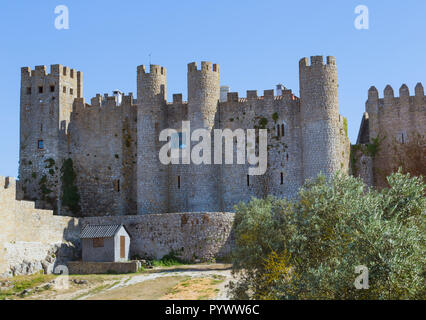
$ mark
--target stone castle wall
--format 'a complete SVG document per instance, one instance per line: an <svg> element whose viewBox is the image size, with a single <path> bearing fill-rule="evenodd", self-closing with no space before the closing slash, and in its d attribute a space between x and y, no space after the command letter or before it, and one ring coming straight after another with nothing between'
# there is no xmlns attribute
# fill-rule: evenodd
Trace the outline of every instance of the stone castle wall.
<svg viewBox="0 0 426 320"><path fill-rule="evenodd" d="M133 101L132 94L123 97L122 105L117 106L116 96L98 96L92 99L91 105L85 103L84 99L77 99L74 104L69 130L69 147L68 157L72 159L76 175L76 184L80 198L81 210L79 216L136 214L136 200L137 126L137 108Z"/></svg>
<svg viewBox="0 0 426 320"><path fill-rule="evenodd" d="M36 209L33 202L16 200L17 188L17 182L12 178L0 177L0 278L15 275L30 274L40 272L51 273L57 265L65 264L69 261L78 261L81 257L80 232L86 224L124 224L129 232L131 237L130 255L135 258L140 257L161 259L164 255L172 253L188 261L209 261L213 259L228 259L233 245L232 226L235 214L226 212L192 213L178 213L126 216L77 218L53 215L53 211Z"/></svg>
<svg viewBox="0 0 426 320"><path fill-rule="evenodd" d="M415 96L410 96L409 88L404 84L399 91L399 97L395 97L393 88L389 85L384 89L384 98L379 98L379 93L375 87L370 88L368 94L368 99L366 103L366 112L364 115L357 144L365 143L374 144L378 143L378 150L372 155L367 155L363 154L363 159L360 163L360 155L355 159L358 163L360 169L368 163L369 168L364 168L364 175L368 172L364 180L370 185L381 187L386 186L385 176L395 169L396 153L395 146L399 144L405 144L418 139L418 135L423 135L426 131L426 100L422 84L418 83L415 88ZM366 156L371 158L369 161Z"/></svg>
<svg viewBox="0 0 426 320"><path fill-rule="evenodd" d="M125 97L119 106L116 97L98 95L87 105L82 97L75 97L65 128L59 125L55 115L50 133L56 147L48 154L41 150L31 149L21 142L21 161L20 172L24 175L24 199L42 200L47 197L53 208L59 204L59 213L77 216L106 216L174 212L231 211L239 201L248 202L252 196L261 197L271 194L281 197L294 197L306 178L311 178L321 172L329 176L338 170L347 171L349 164L349 143L343 117L338 113L337 82L337 70L335 57L327 57L327 64L319 56L311 58L311 66L307 59L302 59L300 67L301 85L301 95L300 99L286 89L278 96L274 96L274 90L265 90L263 96L258 96L256 91L247 91L247 98L239 98L237 93L229 93L227 101L219 102L220 88L219 66L208 62L202 62L200 68L194 63L188 64L188 102L183 102L181 93L173 95L173 102L167 103L166 96L167 89L166 68L152 64L148 73L143 65L137 68L137 100L130 95ZM192 164L164 165L159 162L159 150L166 142L159 141L160 132L168 127L181 131L182 121L191 121L191 132L202 127L212 132L216 129L244 129L268 129L268 161L266 174L248 177L249 164L236 164L236 142L234 138L234 164L225 164L223 155L222 164L200 165ZM57 200L62 197L61 164L67 158L72 159L76 176L75 182L80 200L80 210L72 213ZM30 123L25 124L32 128L21 132L21 136L35 145L38 137ZM43 110L43 104L31 99L31 108ZM52 105L60 110L68 110L67 99L64 107ZM28 162L30 152L35 154L32 163ZM185 137L187 145L196 143ZM26 118L21 114L21 128ZM47 114L40 121L50 121ZM213 133L210 148L214 150ZM77 86L83 82L80 75ZM212 151L211 162L215 159ZM47 156L54 160L53 165Z"/></svg>
<svg viewBox="0 0 426 320"><path fill-rule="evenodd" d="M219 212L199 213L190 212L192 213L173 213L130 216L100 217L81 218L82 228L87 224L99 225L118 224L122 224L126 227L131 237L130 252L130 257L153 258L159 259L168 254L175 254L181 258L188 261L208 261L214 258L221 259L229 258L233 242L232 234L231 230L234 218L234 213Z"/></svg>
<svg viewBox="0 0 426 320"><path fill-rule="evenodd" d="M33 202L15 200L16 198L16 181L12 178L0 177L0 276L7 276L25 274L29 274L41 271L51 273L55 265L64 263L69 260L78 258L79 250L79 232L78 219L69 217L54 216L52 210L43 210L35 209Z"/></svg>

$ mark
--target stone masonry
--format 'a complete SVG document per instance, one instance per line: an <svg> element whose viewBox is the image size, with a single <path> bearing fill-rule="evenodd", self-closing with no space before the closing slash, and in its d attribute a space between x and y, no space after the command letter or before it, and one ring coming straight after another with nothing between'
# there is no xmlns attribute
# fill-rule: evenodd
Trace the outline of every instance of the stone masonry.
<svg viewBox="0 0 426 320"><path fill-rule="evenodd" d="M419 82L415 88L415 96L410 96L409 88L403 83L399 91L399 97L395 97L393 88L389 85L384 89L384 98L379 98L378 90L373 85L368 92L368 99L366 103L366 111L363 116L357 141L358 148L353 152L353 157L352 173L363 178L364 182L370 186L382 187L386 186L383 173L387 173L393 170L395 166L395 149L392 147L396 144L404 144L419 139L419 135L425 137L426 127L426 100L423 85ZM377 152L374 154L363 152L361 146L376 143L378 146Z"/></svg>
<svg viewBox="0 0 426 320"><path fill-rule="evenodd" d="M237 93L229 92L226 101L220 102L220 66L207 62L188 64L188 102L182 101L182 94L174 94L172 103L166 100L167 86L167 73L164 67L152 64L149 71L143 66L137 67L137 98L131 94L120 96L97 95L87 104L83 97L83 76L81 72L58 65L51 66L50 74L46 74L46 67L22 68L21 97L21 119L20 178L23 187L24 199L36 201L36 207L54 209L57 214L82 217L99 216L141 215L151 213L184 212L230 212L239 201L248 202L252 196L261 197L271 194L281 197L293 198L305 179L314 177L321 172L329 177L339 170L348 172L350 147L344 118L339 114L336 58L317 56L300 60L300 97L295 96L291 90L285 89L276 96L273 90L266 90L259 96L256 90L248 90L246 98L240 98ZM231 164L188 164L164 165L159 161L159 150L166 143L158 141L160 132L168 127L180 131L183 120L191 122L191 131L202 128L212 131L216 129L268 129L268 166L265 175L248 176L248 164ZM182 137L183 143L194 145L188 137ZM237 144L234 138L234 153Z"/></svg>

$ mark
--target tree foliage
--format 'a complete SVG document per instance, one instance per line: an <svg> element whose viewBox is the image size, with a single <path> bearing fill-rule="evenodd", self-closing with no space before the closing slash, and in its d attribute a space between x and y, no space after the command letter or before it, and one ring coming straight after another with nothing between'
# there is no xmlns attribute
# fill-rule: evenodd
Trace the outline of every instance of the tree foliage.
<svg viewBox="0 0 426 320"><path fill-rule="evenodd" d="M236 244L233 256L233 271L237 281L230 284L232 295L238 299L425 299L426 295L424 287L425 275L425 240L426 186L422 177L413 177L400 171L388 177L389 187L378 191L374 189L367 190L361 179L339 174L328 183L323 176L308 182L301 188L297 202L269 197L265 199L253 199L250 203L237 205L234 225ZM369 271L369 289L357 290L353 284L356 277L355 266L366 265Z"/></svg>

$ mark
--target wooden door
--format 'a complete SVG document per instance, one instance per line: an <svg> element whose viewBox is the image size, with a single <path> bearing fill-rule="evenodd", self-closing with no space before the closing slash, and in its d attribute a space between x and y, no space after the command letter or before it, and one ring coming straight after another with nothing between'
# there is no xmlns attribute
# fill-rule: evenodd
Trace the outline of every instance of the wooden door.
<svg viewBox="0 0 426 320"><path fill-rule="evenodd" d="M125 236L120 236L120 258L125 258Z"/></svg>

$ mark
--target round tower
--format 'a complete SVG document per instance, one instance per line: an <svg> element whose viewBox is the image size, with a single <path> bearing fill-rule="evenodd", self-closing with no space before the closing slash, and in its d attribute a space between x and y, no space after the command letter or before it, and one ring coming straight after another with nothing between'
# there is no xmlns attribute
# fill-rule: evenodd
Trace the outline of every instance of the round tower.
<svg viewBox="0 0 426 320"><path fill-rule="evenodd" d="M137 146L137 186L138 214L159 213L163 213L168 211L168 199L167 168L159 161L159 151L163 143L159 141L160 131L166 127L166 68L156 65L150 65L150 72L145 71L145 66L142 65L137 68L137 86L138 102L137 133L138 137Z"/></svg>
<svg viewBox="0 0 426 320"><path fill-rule="evenodd" d="M191 122L191 126L194 128L201 128L212 129L220 96L220 82L219 65L202 61L200 70L197 69L197 65L195 62L188 64L188 118Z"/></svg>
<svg viewBox="0 0 426 320"><path fill-rule="evenodd" d="M341 122L339 118L338 101L338 82L336 61L335 57L329 56L325 65L322 56L312 56L310 65L308 58L301 59L299 64L300 88L300 105L303 151L303 173L304 179L308 179L315 178L321 171L328 178L341 168L341 155L340 136Z"/></svg>
<svg viewBox="0 0 426 320"><path fill-rule="evenodd" d="M219 66L210 62L202 62L200 71L197 68L196 62L188 64L188 118L191 128L191 136L194 130L201 129L206 129L211 132L214 126L217 109L220 97L220 83ZM188 173L187 177L183 177L183 182L187 191L188 207L188 211L217 211L221 210L220 200L218 189L219 166L213 164L213 151L211 157L210 164L203 163L199 164L194 164L192 160L188 168ZM197 141L191 141L191 149L200 142ZM213 139L211 133L211 143Z"/></svg>

